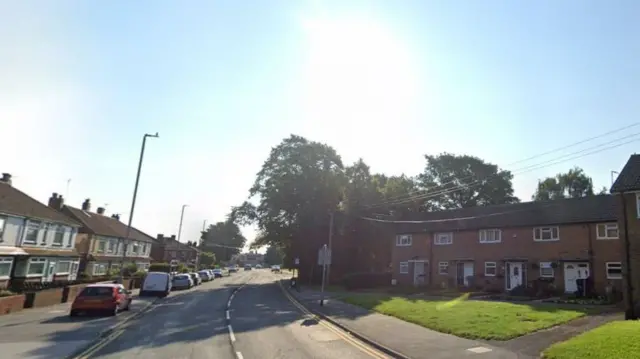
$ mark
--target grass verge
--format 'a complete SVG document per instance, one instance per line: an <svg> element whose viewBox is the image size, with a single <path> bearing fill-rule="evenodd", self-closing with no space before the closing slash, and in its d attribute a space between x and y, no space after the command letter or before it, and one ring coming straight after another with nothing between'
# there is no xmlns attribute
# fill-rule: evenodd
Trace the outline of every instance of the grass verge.
<svg viewBox="0 0 640 359"><path fill-rule="evenodd" d="M468 294L452 300L430 300L414 299L374 294L356 294L339 298L348 303L356 305L437 331L471 339L507 340L569 321L588 314L588 310L575 308L564 308L554 305L545 304L535 305L473 300L467 300Z"/></svg>
<svg viewBox="0 0 640 359"><path fill-rule="evenodd" d="M609 323L561 343L555 344L543 352L543 358L548 359L634 359L640 358L640 327L640 322L636 321L617 321Z"/></svg>

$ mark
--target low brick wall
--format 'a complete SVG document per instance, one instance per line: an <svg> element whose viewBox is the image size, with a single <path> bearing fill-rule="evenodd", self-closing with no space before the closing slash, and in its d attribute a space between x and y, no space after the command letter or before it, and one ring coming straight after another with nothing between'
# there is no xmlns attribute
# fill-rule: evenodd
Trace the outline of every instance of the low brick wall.
<svg viewBox="0 0 640 359"><path fill-rule="evenodd" d="M12 295L14 296L0 297L0 315L3 315L15 312L21 311L23 308L25 300L25 295Z"/></svg>
<svg viewBox="0 0 640 359"><path fill-rule="evenodd" d="M62 303L63 292L64 288L55 288L49 289L39 291L34 293L35 297L33 301L33 308L37 308L49 306Z"/></svg>

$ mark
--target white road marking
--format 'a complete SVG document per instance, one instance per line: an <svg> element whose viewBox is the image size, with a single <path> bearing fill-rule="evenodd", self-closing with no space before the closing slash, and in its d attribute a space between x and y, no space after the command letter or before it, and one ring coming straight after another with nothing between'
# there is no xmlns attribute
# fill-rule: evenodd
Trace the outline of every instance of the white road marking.
<svg viewBox="0 0 640 359"><path fill-rule="evenodd" d="M228 325L228 327L230 338L232 342L235 342L236 339L231 325Z"/></svg>
<svg viewBox="0 0 640 359"><path fill-rule="evenodd" d="M236 355L238 359L243 359L243 356L241 352L236 352Z"/></svg>
<svg viewBox="0 0 640 359"><path fill-rule="evenodd" d="M470 348L466 350L472 352L474 353L479 354L487 353L492 351L492 349L484 347L473 347L475 348Z"/></svg>
<svg viewBox="0 0 640 359"><path fill-rule="evenodd" d="M228 309L226 312L226 319L229 320L230 320L230 313Z"/></svg>
<svg viewBox="0 0 640 359"><path fill-rule="evenodd" d="M229 299L227 303L227 308L230 308L231 306L231 299Z"/></svg>

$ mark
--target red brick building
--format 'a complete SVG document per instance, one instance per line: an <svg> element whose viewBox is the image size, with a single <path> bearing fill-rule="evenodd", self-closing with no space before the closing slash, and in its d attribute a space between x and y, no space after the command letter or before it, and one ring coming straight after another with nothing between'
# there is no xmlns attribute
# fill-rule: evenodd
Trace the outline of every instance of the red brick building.
<svg viewBox="0 0 640 359"><path fill-rule="evenodd" d="M158 233L151 250L151 257L154 262L165 263L170 263L174 265L182 264L187 266L194 267L198 264L199 256L200 251L196 248L185 243L178 242L175 235L167 236Z"/></svg>
<svg viewBox="0 0 640 359"><path fill-rule="evenodd" d="M425 213L411 222L397 224L392 253L393 280L400 285L442 287L470 287L487 290L512 290L520 286L531 287L539 279L551 284L559 291L574 292L578 289L576 279L588 279L595 292L604 293L608 286L622 291L622 247L618 232L616 198L610 195L600 195L581 198L480 207Z"/></svg>

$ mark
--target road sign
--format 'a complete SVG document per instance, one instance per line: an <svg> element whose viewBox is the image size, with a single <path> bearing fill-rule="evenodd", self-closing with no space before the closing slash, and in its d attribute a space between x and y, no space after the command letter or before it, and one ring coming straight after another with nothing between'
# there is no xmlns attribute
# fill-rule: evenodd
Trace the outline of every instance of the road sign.
<svg viewBox="0 0 640 359"><path fill-rule="evenodd" d="M331 250L326 247L328 246L325 245L319 249L318 254L318 265L322 266L327 265L331 265Z"/></svg>
<svg viewBox="0 0 640 359"><path fill-rule="evenodd" d="M299 265L300 261L300 260L297 256L294 261L294 263L297 267Z"/></svg>

